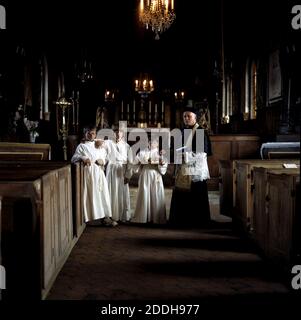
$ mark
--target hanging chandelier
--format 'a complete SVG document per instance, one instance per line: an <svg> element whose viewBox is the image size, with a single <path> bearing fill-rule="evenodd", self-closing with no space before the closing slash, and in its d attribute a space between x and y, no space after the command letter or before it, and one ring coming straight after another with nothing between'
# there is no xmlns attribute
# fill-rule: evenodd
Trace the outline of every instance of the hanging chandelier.
<svg viewBox="0 0 301 320"><path fill-rule="evenodd" d="M145 26L147 30L150 27L155 34L155 39L159 41L160 37L159 34L163 32L169 28L175 19L176 17L174 10L174 0L140 0L140 4L139 19Z"/></svg>
<svg viewBox="0 0 301 320"><path fill-rule="evenodd" d="M142 97L147 97L150 93L154 91L154 84L153 80L149 79L148 75L144 74L146 75L140 75L140 78L135 80L135 91L139 93Z"/></svg>

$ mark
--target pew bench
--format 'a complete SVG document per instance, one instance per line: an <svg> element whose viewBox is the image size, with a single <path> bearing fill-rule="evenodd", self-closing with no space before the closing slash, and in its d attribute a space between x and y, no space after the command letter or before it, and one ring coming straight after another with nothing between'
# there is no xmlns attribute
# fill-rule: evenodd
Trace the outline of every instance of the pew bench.
<svg viewBox="0 0 301 320"><path fill-rule="evenodd" d="M8 263L7 274L7 294L15 297L22 298L22 291L27 292L23 298L45 299L57 275L69 255L74 244L72 211L71 184L71 164L51 164L47 166L45 161L45 166L21 165L0 165L0 197L2 197L2 219L3 263Z"/></svg>
<svg viewBox="0 0 301 320"><path fill-rule="evenodd" d="M235 221L244 230L248 232L252 229L253 201L253 170L255 167L282 168L284 163L288 163L300 165L300 161L295 159L275 159L271 160L251 159L240 159L242 160L224 161L220 161L220 179L219 183L220 195L220 202L221 214L232 216Z"/></svg>
<svg viewBox="0 0 301 320"><path fill-rule="evenodd" d="M15 161L26 160L24 161L33 160L51 160L51 146L48 144L21 143L7 142L0 142L0 160L6 160Z"/></svg>
<svg viewBox="0 0 301 320"><path fill-rule="evenodd" d="M82 196L83 184L83 167L81 163L71 164L71 171L72 193L73 224L74 228L73 232L75 237L79 238L84 230L86 225L84 221L83 210ZM45 168L50 170L59 168L68 164L68 162L58 161L0 161L0 169L7 169L5 174L5 170L3 170L2 175L10 176L12 171L16 168L32 169L37 168L45 169Z"/></svg>

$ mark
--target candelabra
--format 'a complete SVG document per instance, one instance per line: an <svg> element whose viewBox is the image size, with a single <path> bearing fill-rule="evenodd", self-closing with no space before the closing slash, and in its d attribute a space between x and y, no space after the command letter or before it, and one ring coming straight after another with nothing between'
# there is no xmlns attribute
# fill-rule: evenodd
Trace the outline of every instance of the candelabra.
<svg viewBox="0 0 301 320"><path fill-rule="evenodd" d="M69 114L69 107L73 104L64 97L60 97L55 103L57 107L57 130L58 138L63 140L63 150L64 160L67 160L67 140L68 134Z"/></svg>
<svg viewBox="0 0 301 320"><path fill-rule="evenodd" d="M138 114L138 125L142 128L147 127L147 123L146 112L144 108L144 107L146 100L150 94L154 91L154 84L153 80L149 80L147 75L142 76L144 77L141 76L139 80L137 78L135 81L135 91L140 95L141 101L141 106L140 110ZM148 116L149 124L151 124L151 102L149 99L149 111Z"/></svg>
<svg viewBox="0 0 301 320"><path fill-rule="evenodd" d="M153 80L148 80L148 79L146 75L143 79L136 79L135 82L135 91L138 92L141 96L141 98L147 98L150 93L154 91L154 85Z"/></svg>

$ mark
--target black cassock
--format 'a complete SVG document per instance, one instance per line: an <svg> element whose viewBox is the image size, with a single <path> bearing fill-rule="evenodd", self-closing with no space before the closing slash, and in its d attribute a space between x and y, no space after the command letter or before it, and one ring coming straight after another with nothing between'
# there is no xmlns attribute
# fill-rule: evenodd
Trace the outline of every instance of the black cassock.
<svg viewBox="0 0 301 320"><path fill-rule="evenodd" d="M174 187L172 195L170 211L169 222L171 225L179 227L201 227L207 225L210 221L210 209L209 204L207 184L206 180L203 181L191 182L191 187L190 191L186 191L180 190ZM206 152L208 156L212 155L211 147L211 143L208 134L204 131L204 152ZM196 150L196 134L195 134L192 141L192 151L195 152Z"/></svg>

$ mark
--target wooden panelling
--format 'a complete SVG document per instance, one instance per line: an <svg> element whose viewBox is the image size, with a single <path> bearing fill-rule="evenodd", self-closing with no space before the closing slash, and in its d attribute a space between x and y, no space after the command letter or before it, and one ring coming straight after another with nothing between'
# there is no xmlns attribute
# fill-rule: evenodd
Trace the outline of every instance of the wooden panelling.
<svg viewBox="0 0 301 320"><path fill-rule="evenodd" d="M255 135L211 135L210 138L212 146L212 156L208 157L208 165L210 173L211 178L208 182L208 186L209 190L219 190L219 160L229 160L251 158L259 158L260 138Z"/></svg>
<svg viewBox="0 0 301 320"><path fill-rule="evenodd" d="M298 198L300 195L300 169L278 169L254 168L254 181L255 185L254 194L254 207L255 211L254 218L254 230L253 237L256 242L262 249L267 257L273 260L287 264L292 263L301 252L300 235L300 213L297 206Z"/></svg>

